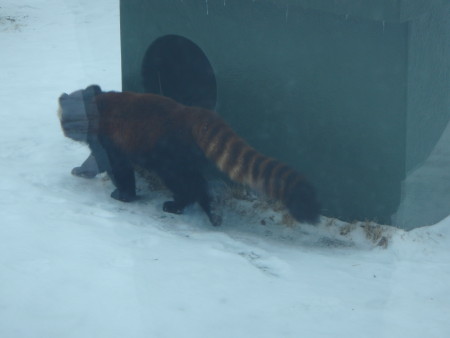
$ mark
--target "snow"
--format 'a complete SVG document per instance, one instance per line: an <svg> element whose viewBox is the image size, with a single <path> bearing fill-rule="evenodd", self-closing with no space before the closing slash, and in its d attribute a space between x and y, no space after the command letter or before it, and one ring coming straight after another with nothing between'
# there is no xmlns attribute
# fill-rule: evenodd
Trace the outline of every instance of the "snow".
<svg viewBox="0 0 450 338"><path fill-rule="evenodd" d="M407 232L398 229L370 224L345 224L336 220L325 220L318 226L283 224L280 214L266 208L258 208L259 202L230 200L224 203L224 225L214 228L198 208L193 206L180 216L163 213L161 208L166 192L141 189L142 200L126 205L110 198L111 182L104 177L88 180L70 176L70 170L86 158L89 150L63 136L56 115L56 99L63 91L69 92L97 82L106 90L120 90L119 1L3 0L0 4L0 37L2 44L0 71L1 132L0 233L0 337L228 337L449 337L450 330L450 217L434 225Z"/></svg>

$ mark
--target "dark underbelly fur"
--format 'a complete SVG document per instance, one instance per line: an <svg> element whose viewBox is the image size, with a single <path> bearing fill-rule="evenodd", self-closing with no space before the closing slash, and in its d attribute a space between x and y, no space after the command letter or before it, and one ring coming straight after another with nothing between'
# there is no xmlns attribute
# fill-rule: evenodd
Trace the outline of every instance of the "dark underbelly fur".
<svg viewBox="0 0 450 338"><path fill-rule="evenodd" d="M108 154L108 163L98 163L99 167L105 168L117 188L111 195L115 199L126 202L132 201L136 198L134 170L136 165L146 170L155 172L161 179L164 184L173 194L173 200L164 203L163 210L170 213L181 214L186 206L197 202L205 212L213 225L220 225L222 218L211 211L211 198L209 193L208 184L205 178L204 171L207 166L208 161L200 149L174 137L167 137L158 141L151 152L128 155L123 154L108 140L100 140L100 147L91 144L91 148L96 159L106 157L99 153L101 148L105 149Z"/></svg>

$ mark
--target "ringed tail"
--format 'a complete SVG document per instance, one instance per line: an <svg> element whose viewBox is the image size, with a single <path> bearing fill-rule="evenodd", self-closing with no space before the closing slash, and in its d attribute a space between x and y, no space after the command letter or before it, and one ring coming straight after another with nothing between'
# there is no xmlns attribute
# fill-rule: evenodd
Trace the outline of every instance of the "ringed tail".
<svg viewBox="0 0 450 338"><path fill-rule="evenodd" d="M296 221L314 224L318 222L320 209L313 186L300 174L285 164L260 153L250 146L240 137L217 115L213 115L209 112L199 116L193 126L192 131L195 142L202 150L208 159L215 163L218 168L236 182L245 184L256 190L262 191L271 198L282 201Z"/></svg>

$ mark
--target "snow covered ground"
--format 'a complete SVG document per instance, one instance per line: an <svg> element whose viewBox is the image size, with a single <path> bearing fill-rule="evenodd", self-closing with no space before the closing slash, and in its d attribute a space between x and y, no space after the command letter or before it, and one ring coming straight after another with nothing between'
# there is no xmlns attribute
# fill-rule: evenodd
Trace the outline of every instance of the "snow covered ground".
<svg viewBox="0 0 450 338"><path fill-rule="evenodd" d="M105 0L1 0L0 5L0 118L0 337L55 337L259 337L450 337L450 217L435 225L408 232L369 224L348 225L328 219L317 227L305 225L289 226L280 224L280 216L269 210L255 209L257 202L229 200L224 206L224 225L214 229L199 209L193 206L182 217L161 212L165 192L140 191L144 198L137 203L123 204L108 197L113 187L105 178L86 180L70 176L70 169L85 160L89 150L63 137L56 115L56 100L62 91L72 91L96 82L106 90L120 90L119 1Z"/></svg>

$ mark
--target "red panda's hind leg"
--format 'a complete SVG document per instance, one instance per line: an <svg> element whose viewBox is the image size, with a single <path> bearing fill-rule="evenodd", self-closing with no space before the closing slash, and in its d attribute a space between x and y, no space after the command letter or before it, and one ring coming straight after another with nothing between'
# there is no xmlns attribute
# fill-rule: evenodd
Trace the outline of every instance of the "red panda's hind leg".
<svg viewBox="0 0 450 338"><path fill-rule="evenodd" d="M211 203L211 198L206 188L205 188L202 195L198 196L198 202L201 207L207 215L212 225L217 226L221 225L222 223L222 218L215 208L212 208Z"/></svg>
<svg viewBox="0 0 450 338"><path fill-rule="evenodd" d="M187 206L178 203L174 200L175 201L168 201L164 202L163 207L163 211L170 213L177 214L182 214L184 209Z"/></svg>
<svg viewBox="0 0 450 338"><path fill-rule="evenodd" d="M194 167L189 168L185 165L179 166L174 166L165 164L163 171L162 168L158 168L157 172L169 190L173 193L174 199L173 201L166 201L163 206L163 211L176 214L182 214L185 207L196 202L198 202L201 207L207 215L211 223L216 226L221 224L221 217L213 213L211 209L211 198L208 191L208 185L200 170Z"/></svg>

